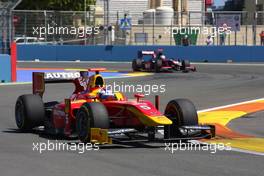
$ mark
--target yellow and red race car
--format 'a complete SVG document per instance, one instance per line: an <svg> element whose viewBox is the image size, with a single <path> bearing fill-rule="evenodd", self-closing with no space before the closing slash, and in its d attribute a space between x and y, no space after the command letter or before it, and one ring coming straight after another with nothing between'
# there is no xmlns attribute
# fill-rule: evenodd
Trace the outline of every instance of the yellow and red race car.
<svg viewBox="0 0 264 176"><path fill-rule="evenodd" d="M15 115L17 127L22 130L30 130L40 126L44 126L44 131L49 134L58 134L70 137L77 136L83 142L88 142L104 144L108 143L112 143L112 139L119 135L124 135L129 137L141 134L147 134L148 140L169 140L186 138L209 138L214 136L214 126L210 125L198 125L198 119L196 110L192 102L186 99L175 99L170 101L167 105L164 113L159 111L159 96L155 97L155 106L152 102L143 99L145 95L139 94L135 94L135 99L129 100L121 92L105 93L105 81L100 73L103 69L89 69L96 73L89 77L88 87L89 91L85 93L79 93L72 97L59 102L56 101L44 103L42 98L45 91L45 83L53 83L72 82L74 79L61 79L51 80L46 77L44 73L33 73L33 94L22 95L18 97L15 109ZM164 128L164 137L156 138L157 128Z"/></svg>

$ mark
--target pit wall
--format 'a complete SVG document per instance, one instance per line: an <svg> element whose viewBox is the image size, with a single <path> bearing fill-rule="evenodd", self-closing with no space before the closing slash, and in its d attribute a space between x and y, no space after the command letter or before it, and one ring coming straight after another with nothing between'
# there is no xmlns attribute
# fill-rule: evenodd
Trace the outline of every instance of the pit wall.
<svg viewBox="0 0 264 176"><path fill-rule="evenodd" d="M264 46L190 46L186 47L180 46L164 46L160 45L148 46L144 45L120 46L116 45L112 46L108 45L108 46L103 45L97 46L65 45L28 45L17 45L17 59L27 61L38 59L41 61L72 61L76 60L85 61L131 61L132 59L137 57L137 51L142 50L155 50L162 47L167 58L188 59L192 61L198 62L202 62L206 60L210 62L226 62L227 60L231 60L235 62L264 62Z"/></svg>

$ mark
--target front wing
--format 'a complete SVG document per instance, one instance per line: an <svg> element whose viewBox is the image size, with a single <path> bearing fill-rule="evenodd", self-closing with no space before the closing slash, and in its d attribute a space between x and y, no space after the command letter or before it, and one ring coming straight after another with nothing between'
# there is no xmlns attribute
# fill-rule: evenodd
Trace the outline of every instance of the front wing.
<svg viewBox="0 0 264 176"><path fill-rule="evenodd" d="M143 131L139 131L135 129L131 128L130 128L108 129L92 128L91 133L91 142L95 143L104 144L112 144L112 141L116 141L120 142L125 139L130 141L137 140L145 141L160 142L168 142L184 140L191 140L209 138L214 138L215 136L215 126L213 125L196 125L194 126L183 126L179 127L179 134L176 136L171 137L170 134L169 128L166 128L166 126L152 127L147 128Z"/></svg>

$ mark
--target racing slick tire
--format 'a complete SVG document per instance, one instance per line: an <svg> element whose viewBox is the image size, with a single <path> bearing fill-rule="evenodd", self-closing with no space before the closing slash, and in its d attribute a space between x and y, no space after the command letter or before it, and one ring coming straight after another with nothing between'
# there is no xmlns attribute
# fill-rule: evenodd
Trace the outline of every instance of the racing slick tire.
<svg viewBox="0 0 264 176"><path fill-rule="evenodd" d="M159 73L161 69L162 65L162 60L161 59L157 59L154 66L156 74L157 73Z"/></svg>
<svg viewBox="0 0 264 176"><path fill-rule="evenodd" d="M133 59L132 63L132 67L133 71L140 71L141 67L142 67L142 63L141 59Z"/></svg>
<svg viewBox="0 0 264 176"><path fill-rule="evenodd" d="M190 100L186 99L173 99L175 100L171 100L167 105L165 110L165 114L173 123L172 125L166 126L165 127L165 133L169 134L168 138L169 137L177 137L181 135L181 133L179 129L179 127L183 126L187 126L198 125L198 118L197 111L194 105Z"/></svg>
<svg viewBox="0 0 264 176"><path fill-rule="evenodd" d="M92 142L90 141L91 137L91 128L95 128L108 129L109 127L109 120L108 113L105 107L102 103L98 102L94 102L90 103L87 103L83 104L79 110L76 116L76 128L78 136L81 142L87 143L88 142Z"/></svg>
<svg viewBox="0 0 264 176"><path fill-rule="evenodd" d="M40 96L39 95L27 94L28 95L23 95L19 96L16 102L15 109L15 118L17 127L21 130L31 130L31 129L36 127L41 126L44 124L45 113L44 104Z"/></svg>
<svg viewBox="0 0 264 176"><path fill-rule="evenodd" d="M182 68L183 72L188 72L190 71L186 68L189 67L190 67L190 61L188 60L182 60Z"/></svg>

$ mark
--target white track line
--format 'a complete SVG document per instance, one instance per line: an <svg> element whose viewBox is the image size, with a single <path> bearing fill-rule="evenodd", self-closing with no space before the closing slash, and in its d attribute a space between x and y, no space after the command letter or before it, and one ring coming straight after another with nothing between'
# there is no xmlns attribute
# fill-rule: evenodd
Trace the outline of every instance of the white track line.
<svg viewBox="0 0 264 176"><path fill-rule="evenodd" d="M211 111L216 110L217 110L230 107L234 106L239 105L250 103L257 101L259 101L264 100L264 96L263 98L260 98L247 101L240 102L226 105L220 106L215 107L201 110L197 111L198 113Z"/></svg>

